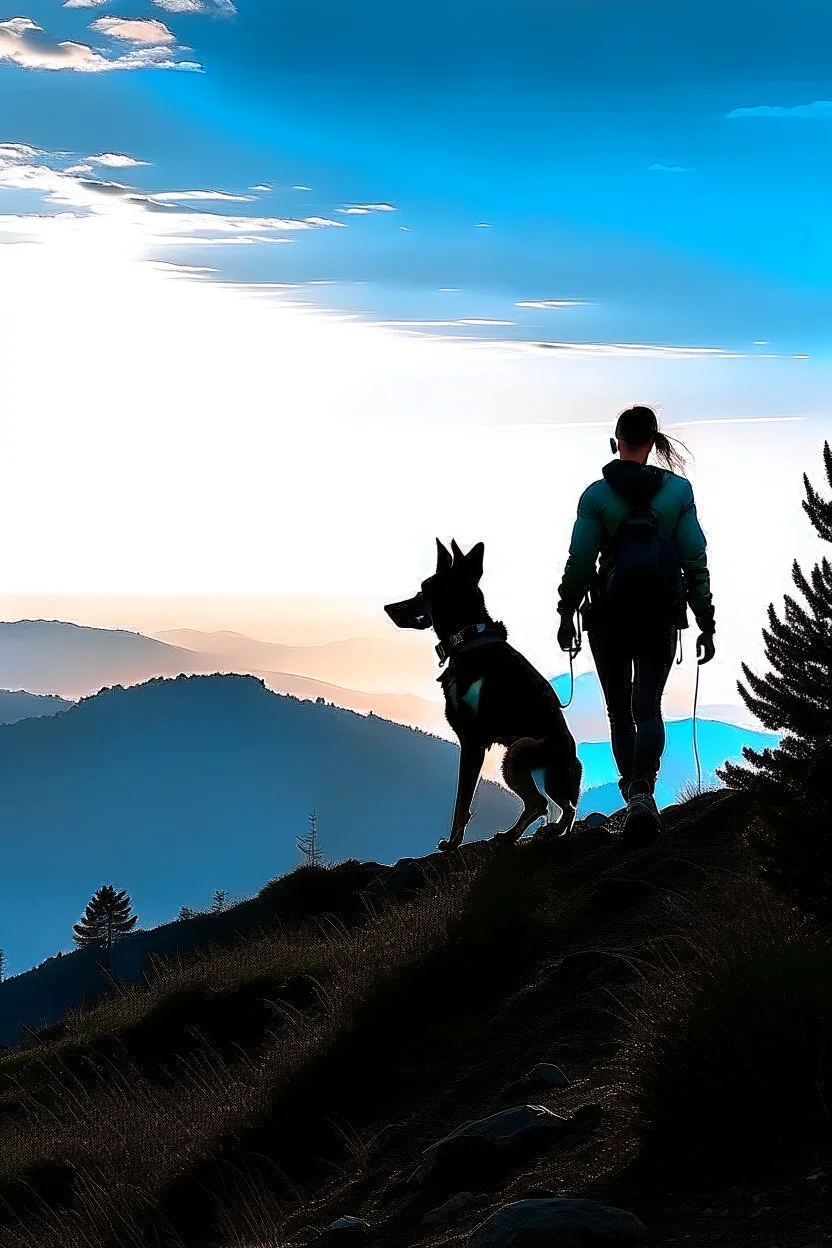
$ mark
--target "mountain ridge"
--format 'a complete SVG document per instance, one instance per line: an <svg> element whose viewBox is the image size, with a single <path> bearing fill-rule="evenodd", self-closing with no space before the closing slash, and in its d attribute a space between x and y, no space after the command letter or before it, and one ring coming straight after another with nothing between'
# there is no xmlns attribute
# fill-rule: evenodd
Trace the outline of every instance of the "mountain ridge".
<svg viewBox="0 0 832 1248"><path fill-rule="evenodd" d="M317 807L323 850L332 861L354 856L383 860L421 852L447 832L453 805L457 758L454 746L440 738L379 718L270 692L261 680L249 675L179 675L129 687L115 686L87 697L60 714L0 726L0 818L8 829L25 828L25 837L10 836L5 852L6 921L31 964L70 939L70 928L96 888L107 879L128 890L143 923L155 926L184 905L203 906L217 887L241 895L299 860L296 837L305 831L309 810ZM471 835L488 834L512 822L519 805L514 796L493 782L481 782ZM9 963L20 963L8 946Z"/></svg>

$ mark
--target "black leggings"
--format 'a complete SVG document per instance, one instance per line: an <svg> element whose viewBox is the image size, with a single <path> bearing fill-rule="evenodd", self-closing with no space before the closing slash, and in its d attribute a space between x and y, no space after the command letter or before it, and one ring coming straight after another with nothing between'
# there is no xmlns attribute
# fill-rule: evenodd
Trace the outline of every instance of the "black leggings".
<svg viewBox="0 0 832 1248"><path fill-rule="evenodd" d="M619 788L626 800L629 783L636 781L645 782L652 794L658 774L666 739L661 710L662 696L673 664L678 638L678 626L655 627L648 633L630 637L616 626L616 622L604 613L593 611L591 620L587 620L587 634L605 699L610 726L612 750L620 776Z"/></svg>

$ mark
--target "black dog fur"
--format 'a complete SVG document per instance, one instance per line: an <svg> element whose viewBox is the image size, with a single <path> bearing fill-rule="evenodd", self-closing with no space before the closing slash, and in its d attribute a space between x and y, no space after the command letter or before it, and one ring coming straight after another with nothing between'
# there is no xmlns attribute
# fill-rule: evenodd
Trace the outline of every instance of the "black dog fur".
<svg viewBox="0 0 832 1248"><path fill-rule="evenodd" d="M514 844L534 821L547 813L549 797L562 811L559 822L540 830L557 835L569 834L575 820L582 770L574 739L566 723L561 705L551 684L506 640L505 628L489 616L479 584L483 571L484 544L479 542L466 556L454 541L449 552L437 538L437 565L435 573L421 584L421 592L406 602L388 605L384 609L397 626L421 629L432 627L449 655L447 668L439 678L444 691L446 719L461 743L456 801L449 838L439 842L439 849L453 849L461 843L471 815L470 807L487 750L496 743L507 747L502 773L507 784L523 801L524 807L514 826L494 838ZM479 636L469 636L474 625L486 626ZM544 794L539 789L533 772L541 772ZM468 630L465 640L453 639L464 630Z"/></svg>

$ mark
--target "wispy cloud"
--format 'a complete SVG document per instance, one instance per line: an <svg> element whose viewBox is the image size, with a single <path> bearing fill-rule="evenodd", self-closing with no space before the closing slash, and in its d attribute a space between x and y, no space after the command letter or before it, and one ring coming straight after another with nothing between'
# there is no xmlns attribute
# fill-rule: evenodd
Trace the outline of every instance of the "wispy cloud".
<svg viewBox="0 0 832 1248"><path fill-rule="evenodd" d="M728 119L756 116L761 117L794 118L809 118L832 119L832 101L826 100L819 100L809 104L790 106L775 106L763 105L737 108L730 111L727 115Z"/></svg>
<svg viewBox="0 0 832 1248"><path fill-rule="evenodd" d="M215 190L188 190L156 193L149 197L153 201L169 202L188 201L218 201L238 203L252 202L255 197L250 195L241 195Z"/></svg>
<svg viewBox="0 0 832 1248"><path fill-rule="evenodd" d="M308 192L312 189L308 186L304 185L294 185L292 188L293 190L305 192Z"/></svg>
<svg viewBox="0 0 832 1248"><path fill-rule="evenodd" d="M688 172L693 172L690 168L677 165L669 165L662 163L655 163L648 167L648 171L674 174L678 174Z"/></svg>
<svg viewBox="0 0 832 1248"><path fill-rule="evenodd" d="M253 191L261 193L268 193L272 191L272 186L268 184L262 183L253 185L250 189Z"/></svg>
<svg viewBox="0 0 832 1248"><path fill-rule="evenodd" d="M19 161L30 161L43 154L40 150L29 145L21 143L0 143L0 162Z"/></svg>
<svg viewBox="0 0 832 1248"><path fill-rule="evenodd" d="M153 0L154 5L166 11L177 14L211 14L228 17L236 15L237 9L233 0Z"/></svg>
<svg viewBox="0 0 832 1248"><path fill-rule="evenodd" d="M179 50L168 39L163 44L147 42L144 38L130 36L123 31L132 27L139 28L146 25L163 26L163 23L145 23L103 18L98 21L110 24L105 34L114 35L113 22L121 25L123 33L114 36L140 45L127 53L108 55L85 44L69 41L56 42L45 36L43 28L29 17L16 17L0 23L0 62L6 61L23 69L93 73L146 69L199 71L203 68L197 62L175 59Z"/></svg>
<svg viewBox="0 0 832 1248"><path fill-rule="evenodd" d="M336 210L343 215L354 215L359 216L381 213L388 213L397 211L396 206L386 203L379 203L375 204L360 204L343 207ZM309 189L307 188L294 188L297 189Z"/></svg>
<svg viewBox="0 0 832 1248"><path fill-rule="evenodd" d="M173 44L176 40L174 34L162 21L155 19L129 19L107 16L95 20L89 29L106 36L130 43L156 45Z"/></svg>
<svg viewBox="0 0 832 1248"><path fill-rule="evenodd" d="M149 244L217 246L285 242L298 233L329 228L346 229L346 223L320 216L303 218L235 215L229 212L190 209L179 201L191 192L161 192L159 197L149 196L124 183L82 176L91 166L76 165L77 174L52 166L53 158L41 153L30 159L27 145L9 143L0 148L0 190L26 191L38 195L43 207L72 208L72 212L49 213L41 210L0 216L0 232L42 240L65 232L96 228L102 217L140 231ZM249 197L227 196L233 202L248 201ZM210 196L226 197L224 192L209 192Z"/></svg>
<svg viewBox="0 0 832 1248"><path fill-rule="evenodd" d="M629 356L653 358L668 358L687 359L703 357L732 358L744 358L744 353L728 351L721 348L709 348L626 343L581 343L559 342L539 342L526 345L538 350L543 350L577 356Z"/></svg>
<svg viewBox="0 0 832 1248"><path fill-rule="evenodd" d="M447 320L392 320L376 322L377 324L403 328L465 327L510 327L516 323L509 320L501 320L489 318L459 318Z"/></svg>
<svg viewBox="0 0 832 1248"><path fill-rule="evenodd" d="M552 299L547 300L526 300L517 302L515 306L519 308L542 310L555 310L581 306L587 306L587 302L578 300Z"/></svg>
<svg viewBox="0 0 832 1248"><path fill-rule="evenodd" d="M62 7L70 9L80 9L101 7L109 1L107 0L65 0Z"/></svg>
<svg viewBox="0 0 832 1248"><path fill-rule="evenodd" d="M137 159L127 154L107 152L85 157L86 163L109 168L121 168L144 167L148 166L150 162Z"/></svg>

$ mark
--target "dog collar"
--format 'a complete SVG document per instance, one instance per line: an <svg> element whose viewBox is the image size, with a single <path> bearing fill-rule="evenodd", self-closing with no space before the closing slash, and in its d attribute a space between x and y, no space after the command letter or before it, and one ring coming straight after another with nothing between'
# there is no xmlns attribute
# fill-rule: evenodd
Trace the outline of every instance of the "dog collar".
<svg viewBox="0 0 832 1248"><path fill-rule="evenodd" d="M485 640L488 634L495 634L488 640L505 640L507 636L507 631L501 622L492 622L490 623L481 623L467 626L448 638L446 642L438 644L435 648L441 666L457 651L467 643L481 638Z"/></svg>

